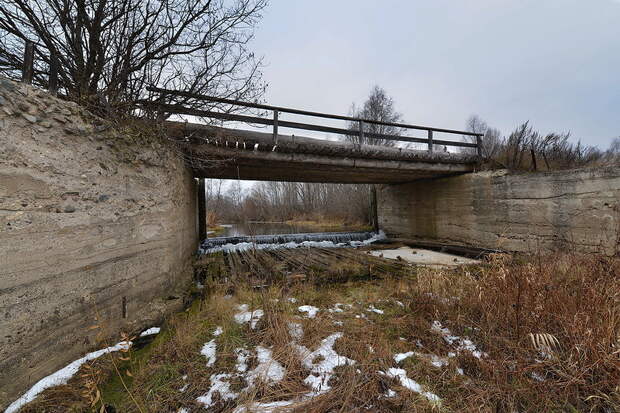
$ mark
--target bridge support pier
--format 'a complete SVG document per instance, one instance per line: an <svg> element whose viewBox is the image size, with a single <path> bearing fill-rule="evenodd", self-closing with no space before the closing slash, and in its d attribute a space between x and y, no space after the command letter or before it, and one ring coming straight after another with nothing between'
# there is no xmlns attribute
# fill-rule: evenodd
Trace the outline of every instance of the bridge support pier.
<svg viewBox="0 0 620 413"><path fill-rule="evenodd" d="M374 232L379 232L379 226L377 208L377 192L376 185L371 185L369 191L370 208L369 213L370 222Z"/></svg>
<svg viewBox="0 0 620 413"><path fill-rule="evenodd" d="M206 205L206 195L205 178L198 178L198 189L197 193L198 199L198 227L199 239L201 243L207 236L207 228Z"/></svg>

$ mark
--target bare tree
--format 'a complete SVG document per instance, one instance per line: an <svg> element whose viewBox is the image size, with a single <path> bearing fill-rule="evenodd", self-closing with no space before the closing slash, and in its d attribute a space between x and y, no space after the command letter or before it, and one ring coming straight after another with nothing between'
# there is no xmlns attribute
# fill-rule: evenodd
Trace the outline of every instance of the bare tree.
<svg viewBox="0 0 620 413"><path fill-rule="evenodd" d="M384 89L378 86L374 86L371 91L367 99L359 110L353 103L350 111L351 116L363 119L392 123L398 123L402 122L402 115L396 111L393 99L387 93ZM352 142L361 144L391 146L395 146L396 141L387 139L375 138L368 136L370 134L397 136L403 133L403 129L395 126L381 125L370 123L363 123L362 129L365 135L363 138L359 135L360 127L359 122L350 122L348 128L350 130L358 133L354 136L346 136L345 138Z"/></svg>
<svg viewBox="0 0 620 413"><path fill-rule="evenodd" d="M272 221L303 220L330 221L341 220L346 223L360 223L367 222L369 218L369 193L367 185L328 184L324 183L272 182L259 182L248 191L242 194L238 187L230 186L223 193L217 215L220 220L237 222L245 220Z"/></svg>
<svg viewBox="0 0 620 413"><path fill-rule="evenodd" d="M466 127L467 131L484 135L482 136L482 152L486 159L493 159L499 151L502 145L502 138L501 133L498 129L489 127L488 124L477 115L473 115L468 118ZM464 136L464 140L471 143L477 143L476 137L470 136ZM476 148L466 148L463 150L472 153L476 153Z"/></svg>
<svg viewBox="0 0 620 413"><path fill-rule="evenodd" d="M524 122L506 137L502 137L499 130L489 127L486 122L476 115L472 115L467 122L467 131L483 134L483 152L486 158L491 160L500 166L514 170L523 170L540 169L544 166L547 170L556 169L562 169L600 164L617 162L619 155L614 155L614 151L620 152L620 138L613 142L610 148L604 152L594 146L581 144L581 141L571 142L571 133L549 133L544 135L535 130L528 122ZM475 142L475 138L468 136L463 136L464 141ZM470 151L469 147L464 151Z"/></svg>
<svg viewBox="0 0 620 413"><path fill-rule="evenodd" d="M606 152L607 155L612 157L616 157L616 158L620 156L620 136L613 139L608 150Z"/></svg>
<svg viewBox="0 0 620 413"><path fill-rule="evenodd" d="M260 71L261 62L246 48L267 0L89 0L5 0L0 3L0 74L16 78L23 64L24 41L29 40L36 43L35 83L46 87L51 54L59 57L59 87L68 98L95 109L113 108L121 112L129 112L140 98L151 97L145 89L148 84L190 92L254 101L265 90ZM167 103L198 104L188 98L177 97Z"/></svg>

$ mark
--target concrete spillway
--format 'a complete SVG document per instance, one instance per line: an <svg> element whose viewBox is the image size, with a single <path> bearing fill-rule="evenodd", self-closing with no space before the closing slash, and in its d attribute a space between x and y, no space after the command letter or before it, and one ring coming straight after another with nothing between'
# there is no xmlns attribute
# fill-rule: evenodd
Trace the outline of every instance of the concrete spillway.
<svg viewBox="0 0 620 413"><path fill-rule="evenodd" d="M349 232L315 233L279 234L250 236L220 237L209 238L203 241L201 245L201 252L205 253L223 250L237 245L241 246L258 245L279 245L292 247L304 245L302 243L323 243L326 245L315 245L318 246L326 246L330 242L334 246L345 246L360 243L368 243L381 238L382 234L365 231L366 232Z"/></svg>

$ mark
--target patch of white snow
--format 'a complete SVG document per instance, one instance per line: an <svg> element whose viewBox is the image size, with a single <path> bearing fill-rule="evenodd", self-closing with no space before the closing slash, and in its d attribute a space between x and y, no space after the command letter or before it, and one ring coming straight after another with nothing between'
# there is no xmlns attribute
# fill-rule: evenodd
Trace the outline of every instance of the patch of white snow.
<svg viewBox="0 0 620 413"><path fill-rule="evenodd" d="M389 377L393 378L397 378L402 386L412 391L420 394L427 398L430 401L434 403L438 403L442 400L438 396L433 393L429 392L423 390L422 386L414 380L407 377L407 373L404 369L396 368L390 368L385 374Z"/></svg>
<svg viewBox="0 0 620 413"><path fill-rule="evenodd" d="M372 305L370 305L367 309L367 311L372 312L379 314L384 314L384 311L379 309L378 309Z"/></svg>
<svg viewBox="0 0 620 413"><path fill-rule="evenodd" d="M267 383L277 383L283 379L286 371L281 364L272 358L272 350L257 345L256 349L258 362L258 366L253 370L249 372L246 378L249 388L253 387L257 379Z"/></svg>
<svg viewBox="0 0 620 413"><path fill-rule="evenodd" d="M250 322L251 329L255 329L258 322L264 314L263 310L259 309L250 312L248 309L249 308L247 304L243 304L237 307L240 312L234 315L235 321L240 324Z"/></svg>
<svg viewBox="0 0 620 413"><path fill-rule="evenodd" d="M431 330L441 334L444 340L447 344L452 345L456 344L457 348L457 352L464 351L462 350L468 351L475 357L479 359L488 355L487 353L479 351L474 343L470 340L466 338L462 338L458 336L453 335L448 328L443 328L439 321L434 321L431 326ZM449 357L453 357L453 356L449 354Z"/></svg>
<svg viewBox="0 0 620 413"><path fill-rule="evenodd" d="M415 356L413 355L416 354L412 351L408 351L410 352L402 353L398 353L394 355L394 359L396 363L399 363L409 357Z"/></svg>
<svg viewBox="0 0 620 413"><path fill-rule="evenodd" d="M205 344L201 350L201 354L205 356L207 359L207 367L212 367L216 360L216 345L215 340L211 340Z"/></svg>
<svg viewBox="0 0 620 413"><path fill-rule="evenodd" d="M319 308L312 306L308 305L304 305L297 308L300 312L304 312L307 313L306 316L308 318L314 318L319 310Z"/></svg>
<svg viewBox="0 0 620 413"><path fill-rule="evenodd" d="M33 386L22 396L11 404L5 411L5 413L15 413L22 407L36 398L40 393L49 388L61 385L66 384L71 377L76 373L83 364L87 362L109 353L129 349L133 342L122 341L113 346L93 352L89 353L83 357L71 363L62 369L40 380Z"/></svg>
<svg viewBox="0 0 620 413"><path fill-rule="evenodd" d="M211 383L211 387L206 394L197 398L196 400L207 408L212 406L215 402L213 399L214 393L219 393L221 399L225 401L228 400L232 400L238 397L238 394L231 391L229 382L224 380L232 377L230 374L223 373L211 375L210 379Z"/></svg>
<svg viewBox="0 0 620 413"><path fill-rule="evenodd" d="M141 337L158 334L160 333L160 328L158 327L152 327L148 329L142 332L141 332L139 336Z"/></svg>
<svg viewBox="0 0 620 413"><path fill-rule="evenodd" d="M246 372L248 367L247 362L248 358L250 357L250 353L246 350L242 348L236 348L235 352L237 356L236 366L236 370L240 373L242 373Z"/></svg>
<svg viewBox="0 0 620 413"><path fill-rule="evenodd" d="M320 394L330 390L329 381L333 375L335 367L351 364L355 364L355 360L339 355L333 348L336 340L342 337L342 332L336 332L322 340L320 345L315 351L311 352L305 347L300 345L295 345L300 356L302 364L312 372L303 382L312 387L312 392L316 394ZM315 363L315 359L320 360Z"/></svg>

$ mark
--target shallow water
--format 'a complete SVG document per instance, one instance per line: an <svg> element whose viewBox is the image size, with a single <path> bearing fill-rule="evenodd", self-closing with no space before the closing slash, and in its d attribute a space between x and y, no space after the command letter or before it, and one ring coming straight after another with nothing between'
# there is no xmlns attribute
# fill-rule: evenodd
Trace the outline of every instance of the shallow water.
<svg viewBox="0 0 620 413"><path fill-rule="evenodd" d="M219 225L225 229L218 233L216 237L230 237L245 236L264 235L285 234L308 233L331 232L346 232L360 230L355 228L344 226L336 227L307 226L296 224L291 224L283 222L245 222L243 223L225 224ZM215 236L215 234L209 234L209 238Z"/></svg>

